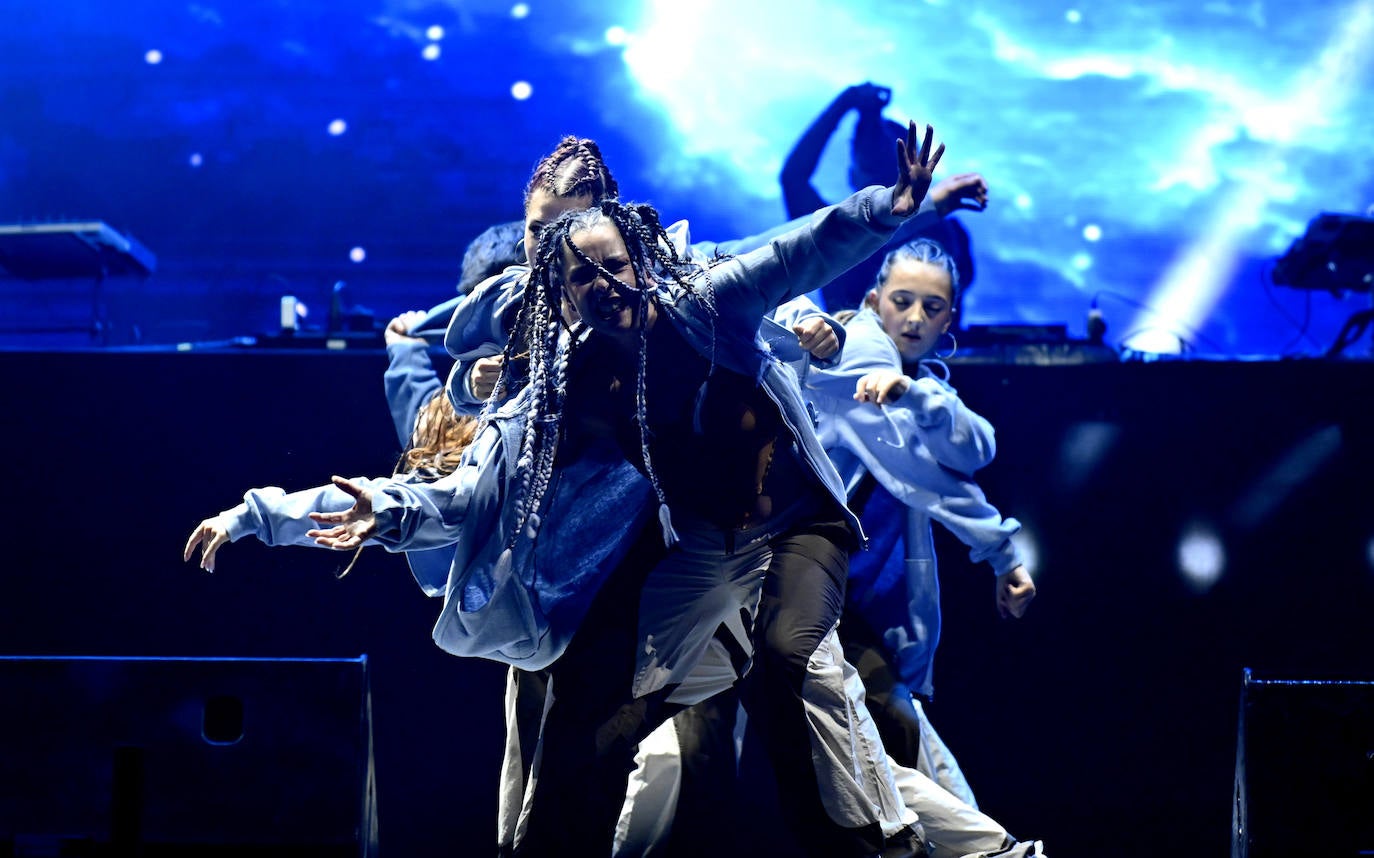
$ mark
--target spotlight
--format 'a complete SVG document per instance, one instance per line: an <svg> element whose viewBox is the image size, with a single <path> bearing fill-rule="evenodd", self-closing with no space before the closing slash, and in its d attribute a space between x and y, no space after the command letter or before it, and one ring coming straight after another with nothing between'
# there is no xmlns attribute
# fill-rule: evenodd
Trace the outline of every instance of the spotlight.
<svg viewBox="0 0 1374 858"><path fill-rule="evenodd" d="M349 258L355 263L362 263L366 258L366 252L364 248L360 246L356 246L349 251Z"/></svg>
<svg viewBox="0 0 1374 858"><path fill-rule="evenodd" d="M150 65L156 65L161 63L163 59L163 55L161 51L156 49L149 49L144 56L145 62Z"/></svg>
<svg viewBox="0 0 1374 858"><path fill-rule="evenodd" d="M426 32L426 37L432 41L438 41L443 39L445 35L444 27L437 25L431 25Z"/></svg>
<svg viewBox="0 0 1374 858"><path fill-rule="evenodd" d="M1191 589L1200 594L1209 591L1221 577L1226 563L1225 549L1220 539L1214 531L1201 525L1194 525L1187 530L1181 538L1177 550L1177 559L1180 573Z"/></svg>
<svg viewBox="0 0 1374 858"><path fill-rule="evenodd" d="M441 54L441 47L437 44L432 43L425 46L422 51L422 56L425 60L432 61L438 59Z"/></svg>
<svg viewBox="0 0 1374 858"><path fill-rule="evenodd" d="M1102 236L1101 228L1095 224L1089 224L1083 228L1082 234L1085 240L1092 242L1098 241Z"/></svg>
<svg viewBox="0 0 1374 858"><path fill-rule="evenodd" d="M527 17L530 12L530 6L524 2L513 5L510 11L511 17L517 19L522 19Z"/></svg>
<svg viewBox="0 0 1374 858"><path fill-rule="evenodd" d="M1024 566L1033 580L1039 581L1041 576L1041 554L1039 541L1033 530L1023 521L1021 530L1011 537L1020 554Z"/></svg>
<svg viewBox="0 0 1374 858"><path fill-rule="evenodd" d="M335 119L329 123L327 127L328 133L332 136L339 136L345 133L347 129L347 123L342 119Z"/></svg>
<svg viewBox="0 0 1374 858"><path fill-rule="evenodd" d="M512 85L510 91L513 98L520 101L526 100L530 98L532 94L532 85L525 81L518 81Z"/></svg>

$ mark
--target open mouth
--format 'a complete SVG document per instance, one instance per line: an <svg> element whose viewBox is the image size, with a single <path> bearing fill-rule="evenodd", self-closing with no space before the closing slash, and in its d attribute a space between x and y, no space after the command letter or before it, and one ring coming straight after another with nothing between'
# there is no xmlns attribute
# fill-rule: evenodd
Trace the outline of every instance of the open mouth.
<svg viewBox="0 0 1374 858"><path fill-rule="evenodd" d="M630 303L621 294L608 292L597 298L593 306L593 311L597 317L604 321L610 321L619 317Z"/></svg>

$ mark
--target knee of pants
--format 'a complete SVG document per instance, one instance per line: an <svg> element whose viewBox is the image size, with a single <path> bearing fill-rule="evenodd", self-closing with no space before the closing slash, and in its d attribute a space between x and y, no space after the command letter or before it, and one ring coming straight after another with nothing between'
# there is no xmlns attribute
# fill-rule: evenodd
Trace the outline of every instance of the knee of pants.
<svg viewBox="0 0 1374 858"><path fill-rule="evenodd" d="M803 627L785 622L771 622L756 630L755 659L767 675L784 679L797 688L806 674L809 661L830 629Z"/></svg>

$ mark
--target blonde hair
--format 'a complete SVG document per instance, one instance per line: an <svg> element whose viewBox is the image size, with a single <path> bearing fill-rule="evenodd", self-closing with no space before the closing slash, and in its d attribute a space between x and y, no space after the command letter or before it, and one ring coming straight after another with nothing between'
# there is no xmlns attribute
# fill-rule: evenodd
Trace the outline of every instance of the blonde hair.
<svg viewBox="0 0 1374 858"><path fill-rule="evenodd" d="M464 451L476 437L477 418L456 413L445 391L441 388L419 409L413 430L410 445L403 454L396 472L430 471L436 478L453 472L457 467Z"/></svg>

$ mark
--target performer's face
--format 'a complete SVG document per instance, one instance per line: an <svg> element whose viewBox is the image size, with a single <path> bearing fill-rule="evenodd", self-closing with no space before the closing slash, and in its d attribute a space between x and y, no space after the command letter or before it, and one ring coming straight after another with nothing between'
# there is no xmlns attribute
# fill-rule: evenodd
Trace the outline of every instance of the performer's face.
<svg viewBox="0 0 1374 858"><path fill-rule="evenodd" d="M952 281L949 273L943 268L931 263L908 259L894 261L886 283L868 294L865 302L878 313L884 330L895 343L904 362L919 360L934 351L941 335L948 330L954 318Z"/></svg>
<svg viewBox="0 0 1374 858"><path fill-rule="evenodd" d="M573 197L560 197L544 188L538 188L531 193L526 207L524 243L527 261L533 266L534 262L532 258L538 247L540 232L544 226L566 212L586 210L593 206L593 197L589 194Z"/></svg>
<svg viewBox="0 0 1374 858"><path fill-rule="evenodd" d="M645 297L636 278L624 240L612 221L602 220L583 230L569 234L568 240L580 253L565 245L562 252L562 260L566 297L582 320L597 332L627 338L637 334L636 313ZM647 308L650 315L646 325L653 320L654 306L650 301Z"/></svg>

